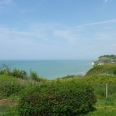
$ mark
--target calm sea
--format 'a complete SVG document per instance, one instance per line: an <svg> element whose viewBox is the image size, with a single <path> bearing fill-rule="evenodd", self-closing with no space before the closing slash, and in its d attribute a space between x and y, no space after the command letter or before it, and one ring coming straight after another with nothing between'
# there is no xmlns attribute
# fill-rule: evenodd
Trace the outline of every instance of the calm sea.
<svg viewBox="0 0 116 116"><path fill-rule="evenodd" d="M53 78L61 77L69 75L74 75L72 74L79 75L83 75L92 67L91 64L92 60L28 60L30 61L26 60L0 60L0 66L1 68L2 64L6 64L12 71L15 67L16 69L25 70L29 75L30 71L31 68L32 71L36 71L38 75L47 79L55 79Z"/></svg>

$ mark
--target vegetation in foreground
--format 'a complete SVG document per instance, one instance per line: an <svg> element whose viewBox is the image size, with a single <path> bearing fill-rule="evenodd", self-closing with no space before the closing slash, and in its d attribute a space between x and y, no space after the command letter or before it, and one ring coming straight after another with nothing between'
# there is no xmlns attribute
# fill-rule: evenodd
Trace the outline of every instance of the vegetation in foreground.
<svg viewBox="0 0 116 116"><path fill-rule="evenodd" d="M20 70L15 69L15 74L14 76L8 67L0 70L0 116L37 116L37 114L44 116L48 115L53 116L73 116L71 115L80 116L115 116L116 114L116 78L115 73L114 73L116 69L114 65L110 66L103 65L105 66L101 67L105 70L102 72L107 72L107 73L103 73L98 70L101 66L94 67L94 70L89 72L85 77L81 77L73 76L73 78L63 78L52 80L47 80L39 77L36 73L36 72L31 73L30 76L25 76L25 72L23 77L19 76L15 76L21 74L23 73L19 73L17 74L16 72L20 72ZM106 98L105 90L106 82L108 85L108 97ZM109 72L113 72L112 73L108 73L108 69L109 70L111 70ZM93 72L96 71L96 73Z"/></svg>

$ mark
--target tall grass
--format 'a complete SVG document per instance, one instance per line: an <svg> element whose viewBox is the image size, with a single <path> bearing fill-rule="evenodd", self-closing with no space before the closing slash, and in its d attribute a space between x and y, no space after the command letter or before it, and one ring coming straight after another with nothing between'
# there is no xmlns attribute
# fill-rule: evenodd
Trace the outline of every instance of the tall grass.
<svg viewBox="0 0 116 116"><path fill-rule="evenodd" d="M17 93L25 87L21 84L20 83L18 80L19 79L14 78L11 76L4 75L0 75L0 98L4 97L8 97L13 94L19 94Z"/></svg>

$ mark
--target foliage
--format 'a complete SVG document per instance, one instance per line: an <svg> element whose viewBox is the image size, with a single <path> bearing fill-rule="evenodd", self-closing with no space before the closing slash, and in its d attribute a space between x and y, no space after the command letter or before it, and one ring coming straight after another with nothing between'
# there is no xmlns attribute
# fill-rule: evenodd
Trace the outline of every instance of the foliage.
<svg viewBox="0 0 116 116"><path fill-rule="evenodd" d="M24 86L20 84L21 83L17 80L19 79L14 78L11 76L4 75L0 75L0 97L8 97L12 94L17 94L20 90L24 88Z"/></svg>
<svg viewBox="0 0 116 116"><path fill-rule="evenodd" d="M95 93L97 97L97 99L101 99L105 98L106 94L105 96L106 92L105 94L106 88L106 84L108 84L108 94L111 95L115 93L116 93L115 88L116 90L116 76L115 75L109 76L111 75L91 75L93 76L84 77L80 79L80 81L88 83L92 86L93 86Z"/></svg>
<svg viewBox="0 0 116 116"><path fill-rule="evenodd" d="M83 116L115 116L116 114L116 65L105 65L97 66L89 70L87 74L85 76L81 77L77 77L76 75L72 75L61 78L54 80L47 80L39 77L36 72L31 71L29 78L28 76L27 75L23 76L18 76L21 75L20 70L15 69L11 71L6 65L2 65L4 66L0 69L0 99L12 99L14 103L18 104L18 109L15 107L9 106L0 106L2 109L1 113L4 114L0 116L20 116L31 116L38 116L36 115L43 116L61 116L59 115L68 116L74 115ZM105 96L106 82L108 85L108 97L106 100ZM93 107L94 103L95 105L96 110L92 111ZM95 96L97 97L97 103L95 104L96 99ZM4 107L5 107L5 113L3 112ZM94 89L91 88L92 85ZM92 94L87 94L90 93ZM19 100L19 104L18 103Z"/></svg>
<svg viewBox="0 0 116 116"><path fill-rule="evenodd" d="M77 75L69 75L62 77L59 79L63 79L72 78L76 78L77 76ZM82 77L82 75L78 75L79 76L77 77Z"/></svg>
<svg viewBox="0 0 116 116"><path fill-rule="evenodd" d="M14 107L4 106L0 106L0 116L19 116L18 113L17 107L16 106Z"/></svg>
<svg viewBox="0 0 116 116"><path fill-rule="evenodd" d="M21 70L15 69L11 72L11 75L17 78L24 78L28 75L27 74L24 70L19 71Z"/></svg>
<svg viewBox="0 0 116 116"><path fill-rule="evenodd" d="M114 69L113 72L114 75L116 75L116 69Z"/></svg>
<svg viewBox="0 0 116 116"><path fill-rule="evenodd" d="M114 94L110 96L109 97L98 101L96 105L95 106L96 110L93 112L88 113L86 116L115 116L116 114L116 94Z"/></svg>
<svg viewBox="0 0 116 116"><path fill-rule="evenodd" d="M29 77L33 80L38 82L43 83L46 81L48 80L41 77L39 77L37 73L36 74L36 70L35 72L31 70L30 71L30 76Z"/></svg>
<svg viewBox="0 0 116 116"><path fill-rule="evenodd" d="M36 86L30 89L26 89L20 100L18 108L20 116L38 116L36 115L43 116L63 116L78 115L76 114L81 115L93 110L93 105L94 105L96 101L96 96L95 98L94 92L92 87L85 83L81 83L79 82L75 79L66 79L68 80L61 79L57 79L57 80L46 82L46 83L39 86Z"/></svg>
<svg viewBox="0 0 116 116"><path fill-rule="evenodd" d="M20 70L16 69L16 68L11 71L11 69L6 65L4 63L0 69L0 74L3 74L16 77L17 78L23 78L27 77L27 75L26 71L22 70Z"/></svg>
<svg viewBox="0 0 116 116"><path fill-rule="evenodd" d="M108 65L104 64L106 65L98 65L90 69L86 74L86 76L97 75L101 74L110 75L116 74L116 66L114 63L113 65L107 64Z"/></svg>
<svg viewBox="0 0 116 116"><path fill-rule="evenodd" d="M4 63L0 69L0 74L5 74L10 75L11 73L11 72L10 68L6 65Z"/></svg>
<svg viewBox="0 0 116 116"><path fill-rule="evenodd" d="M116 57L116 55L102 55L104 56L100 56L99 59L100 61L111 62L112 60L115 61Z"/></svg>
<svg viewBox="0 0 116 116"><path fill-rule="evenodd" d="M104 56L100 56L97 61L93 61L94 63L93 67L94 66L104 64L116 64L116 55L102 55Z"/></svg>
<svg viewBox="0 0 116 116"><path fill-rule="evenodd" d="M35 72L31 70L30 71L30 78L33 80L38 81L38 74Z"/></svg>

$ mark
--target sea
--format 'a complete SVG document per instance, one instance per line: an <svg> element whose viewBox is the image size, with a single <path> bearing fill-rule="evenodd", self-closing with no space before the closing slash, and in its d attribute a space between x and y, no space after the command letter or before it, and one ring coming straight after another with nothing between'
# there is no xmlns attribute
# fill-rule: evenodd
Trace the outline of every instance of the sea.
<svg viewBox="0 0 116 116"><path fill-rule="evenodd" d="M48 79L53 79L63 77L69 75L85 75L87 71L91 68L92 68L92 60L0 60L0 68L2 68L3 64L7 65L12 71L15 68L21 70L25 70L29 76L30 73L30 70L34 71L41 77Z"/></svg>

